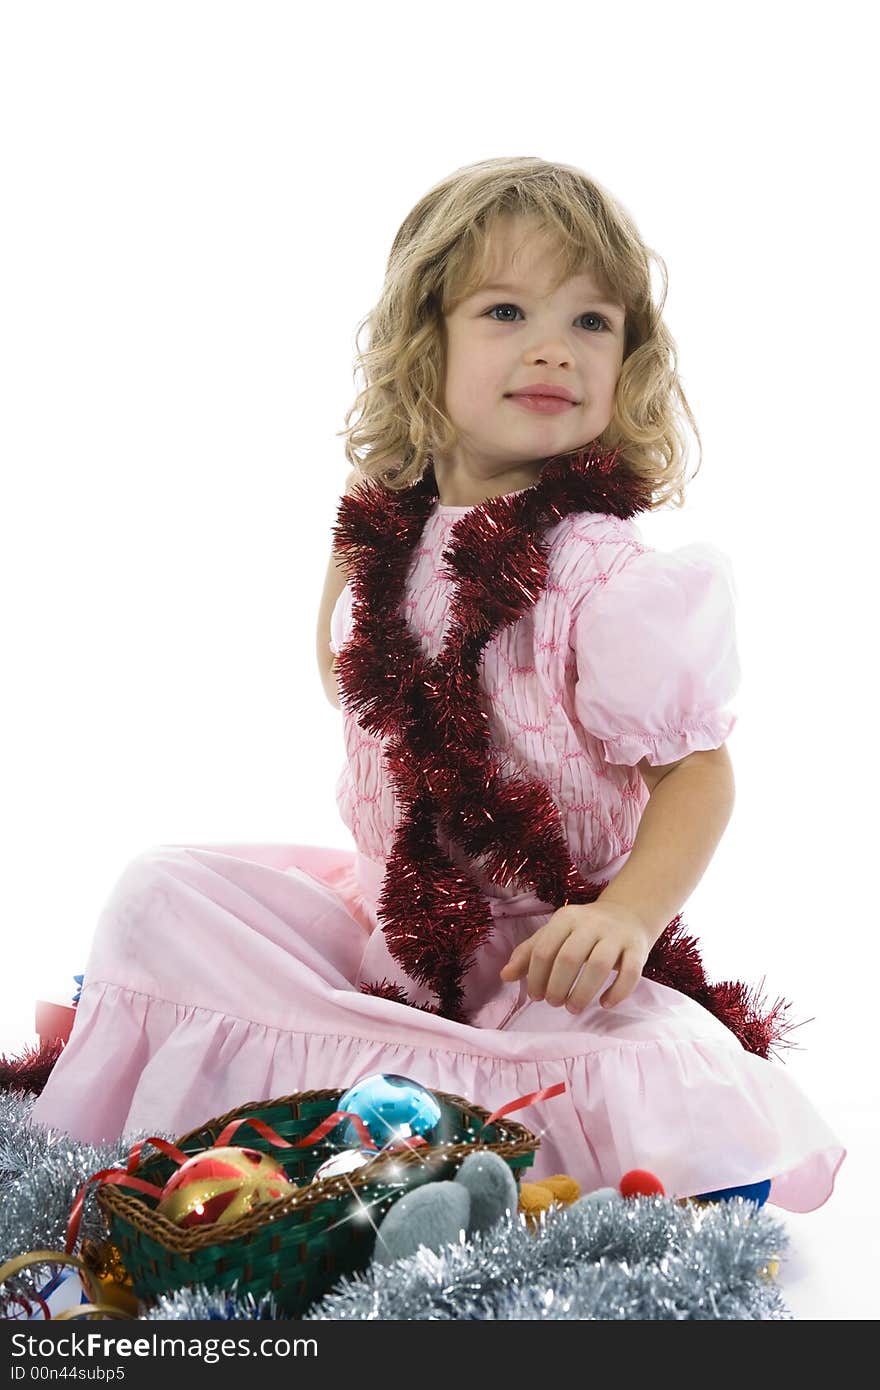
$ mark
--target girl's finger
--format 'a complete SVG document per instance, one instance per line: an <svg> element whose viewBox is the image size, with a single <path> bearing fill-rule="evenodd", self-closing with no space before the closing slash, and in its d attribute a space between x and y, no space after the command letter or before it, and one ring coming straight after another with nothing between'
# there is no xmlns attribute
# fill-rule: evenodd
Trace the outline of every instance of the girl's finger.
<svg viewBox="0 0 880 1390"><path fill-rule="evenodd" d="M555 1007L563 1005L583 968L597 944L598 934L595 929L581 927L575 929L559 948L547 984L544 996L547 1003Z"/></svg>
<svg viewBox="0 0 880 1390"><path fill-rule="evenodd" d="M500 972L501 978L511 981L521 978L528 971L530 958L532 937L519 943Z"/></svg>
<svg viewBox="0 0 880 1390"><path fill-rule="evenodd" d="M596 948L585 962L566 1002L566 1007L572 1012L580 1012L592 1002L596 993L611 973L623 959L624 953L619 953L617 960L613 951L609 953L609 947L605 944Z"/></svg>
<svg viewBox="0 0 880 1390"><path fill-rule="evenodd" d="M618 1004L632 992L641 977L644 960L641 954L632 947L622 952L621 965L614 983L602 996L600 1000L601 1005L606 1008L611 1008Z"/></svg>
<svg viewBox="0 0 880 1390"><path fill-rule="evenodd" d="M563 944L572 934L573 930L570 919L557 917L549 921L534 934L528 973L528 995L531 1000L542 1000L545 996L548 983L558 953Z"/></svg>

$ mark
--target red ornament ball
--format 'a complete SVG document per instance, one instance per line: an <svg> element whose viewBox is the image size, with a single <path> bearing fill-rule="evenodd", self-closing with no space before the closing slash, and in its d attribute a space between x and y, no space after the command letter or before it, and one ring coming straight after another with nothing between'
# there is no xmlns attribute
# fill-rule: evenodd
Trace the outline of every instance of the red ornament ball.
<svg viewBox="0 0 880 1390"><path fill-rule="evenodd" d="M624 1198L631 1198L637 1196L665 1196L665 1191L663 1185L655 1175L645 1170L634 1169L624 1174L619 1183L619 1191Z"/></svg>
<svg viewBox="0 0 880 1390"><path fill-rule="evenodd" d="M157 1210L168 1219L185 1228L215 1223L229 1223L248 1213L261 1203L277 1200L297 1191L297 1187L289 1181L282 1167L272 1156L250 1148L222 1147L207 1150L195 1155L182 1164L165 1185Z"/></svg>

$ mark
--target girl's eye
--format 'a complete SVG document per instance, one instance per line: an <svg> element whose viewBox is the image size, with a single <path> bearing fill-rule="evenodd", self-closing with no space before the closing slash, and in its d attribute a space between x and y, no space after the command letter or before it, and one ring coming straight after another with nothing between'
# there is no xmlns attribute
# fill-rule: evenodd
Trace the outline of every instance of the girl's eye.
<svg viewBox="0 0 880 1390"><path fill-rule="evenodd" d="M606 318L592 311L588 311L579 317L596 319L601 324L604 331L610 331L610 324ZM496 309L509 308L521 312L517 306L512 304L499 304L494 306L487 311L487 315L493 315ZM507 319L505 320L494 320L500 322L510 322L514 320Z"/></svg>

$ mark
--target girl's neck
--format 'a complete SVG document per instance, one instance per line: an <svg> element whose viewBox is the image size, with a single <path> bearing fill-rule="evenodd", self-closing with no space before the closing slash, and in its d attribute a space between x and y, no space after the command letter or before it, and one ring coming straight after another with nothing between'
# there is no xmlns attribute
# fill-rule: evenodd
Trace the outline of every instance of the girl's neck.
<svg viewBox="0 0 880 1390"><path fill-rule="evenodd" d="M438 494L438 510L442 512L463 512L497 497L513 495L526 490L538 481L546 460L509 469L489 479L475 476L460 466L451 465L446 461L429 454L427 467L432 470Z"/></svg>

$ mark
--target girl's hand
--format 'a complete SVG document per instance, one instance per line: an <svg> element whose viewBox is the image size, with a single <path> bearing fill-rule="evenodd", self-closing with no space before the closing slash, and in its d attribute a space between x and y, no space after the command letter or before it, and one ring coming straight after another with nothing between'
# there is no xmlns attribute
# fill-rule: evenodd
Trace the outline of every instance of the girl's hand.
<svg viewBox="0 0 880 1390"><path fill-rule="evenodd" d="M644 921L635 912L616 904L603 905L600 900L590 904L567 904L555 912L548 922L515 948L500 974L502 980L513 981L528 975L528 995L533 1000L543 999L553 1006L565 1005L571 1013L581 1012L590 1002L611 971L617 970L617 978L599 1001L606 1008L612 1007L627 997L637 984L655 939Z"/></svg>

